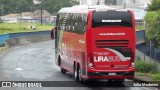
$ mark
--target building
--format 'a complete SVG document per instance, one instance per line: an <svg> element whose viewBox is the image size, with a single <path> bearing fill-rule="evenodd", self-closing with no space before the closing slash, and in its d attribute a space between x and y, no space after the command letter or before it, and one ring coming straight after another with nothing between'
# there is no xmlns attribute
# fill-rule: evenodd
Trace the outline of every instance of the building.
<svg viewBox="0 0 160 90"><path fill-rule="evenodd" d="M19 19L20 17L21 19L21 14L8 14L4 16L3 15L2 20L3 22L12 23L17 23Z"/></svg>
<svg viewBox="0 0 160 90"><path fill-rule="evenodd" d="M33 12L22 12L22 17L25 18L29 18L34 17Z"/></svg>

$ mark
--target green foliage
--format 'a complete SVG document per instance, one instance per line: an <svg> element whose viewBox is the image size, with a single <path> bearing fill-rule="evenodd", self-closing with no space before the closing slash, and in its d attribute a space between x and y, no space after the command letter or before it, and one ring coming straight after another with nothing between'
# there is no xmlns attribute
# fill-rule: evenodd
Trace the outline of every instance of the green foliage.
<svg viewBox="0 0 160 90"><path fill-rule="evenodd" d="M145 19L147 25L146 36L147 40L152 40L154 44L156 47L160 46L160 41L159 43L160 39L160 12L151 11L147 13L144 19Z"/></svg>
<svg viewBox="0 0 160 90"><path fill-rule="evenodd" d="M136 72L135 75L138 76L147 76L152 78L152 81L160 81L160 73L148 73ZM158 83L160 84L160 82L155 82Z"/></svg>
<svg viewBox="0 0 160 90"><path fill-rule="evenodd" d="M157 63L153 63L152 65L151 63L151 71L149 72L154 73L159 73L159 71Z"/></svg>
<svg viewBox="0 0 160 90"><path fill-rule="evenodd" d="M152 40L155 46L158 47L160 46L160 41L159 43L160 39L160 0L153 0L151 6L150 4L148 8L149 12L147 12L147 13L144 19L145 19L146 23L146 27L147 25L146 30L146 37L148 41L151 40Z"/></svg>
<svg viewBox="0 0 160 90"><path fill-rule="evenodd" d="M151 25L154 24L155 20L156 20L157 12L155 11L151 11L149 12L148 12L144 18L147 23L147 24Z"/></svg>
<svg viewBox="0 0 160 90"><path fill-rule="evenodd" d="M41 9L41 5L40 4L38 5L34 5L33 1L31 0L0 0L0 7L3 7L4 14L14 13L18 13L32 11L32 12L36 10ZM69 7L73 5L77 4L77 2L73 0L43 0L42 3L42 9L45 10L46 10L51 13L57 12L60 8L65 7ZM0 8L0 12L2 11Z"/></svg>
<svg viewBox="0 0 160 90"><path fill-rule="evenodd" d="M148 73L150 70L151 65L147 63L142 62L144 61L139 60L137 62L136 60L135 68L136 66L136 70L137 72Z"/></svg>
<svg viewBox="0 0 160 90"><path fill-rule="evenodd" d="M136 26L136 31L144 30L146 28L143 26Z"/></svg>
<svg viewBox="0 0 160 90"><path fill-rule="evenodd" d="M0 26L0 34L12 33L23 32L30 32L39 31L50 30L54 27L50 25L44 25L43 23L42 27L40 24L35 24L31 23L33 24L25 23L16 23L18 24L12 23L1 23ZM36 26L36 27L35 31L34 29L29 29L28 26Z"/></svg>
<svg viewBox="0 0 160 90"><path fill-rule="evenodd" d="M57 12L63 7L69 7L74 5L77 4L75 1L71 0L43 0L42 5L43 9L45 9L49 11L50 13Z"/></svg>
<svg viewBox="0 0 160 90"><path fill-rule="evenodd" d="M160 81L160 73L156 74L153 74L152 76L154 81ZM158 82L159 83L160 85L160 82Z"/></svg>
<svg viewBox="0 0 160 90"><path fill-rule="evenodd" d="M13 13L19 13L28 11L32 11L35 7L32 0L0 0L0 6L3 7L4 14Z"/></svg>
<svg viewBox="0 0 160 90"><path fill-rule="evenodd" d="M138 60L135 62L136 72L147 73L158 73L159 72L158 67L159 66L155 63L148 63L141 60Z"/></svg>
<svg viewBox="0 0 160 90"><path fill-rule="evenodd" d="M151 11L156 11L160 10L160 0L152 0L152 4L150 6L149 4L148 10Z"/></svg>

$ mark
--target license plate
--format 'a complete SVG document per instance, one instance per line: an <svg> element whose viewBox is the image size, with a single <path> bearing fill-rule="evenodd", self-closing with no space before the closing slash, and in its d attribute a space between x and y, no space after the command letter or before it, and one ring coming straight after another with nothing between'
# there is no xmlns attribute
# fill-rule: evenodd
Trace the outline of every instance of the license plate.
<svg viewBox="0 0 160 90"><path fill-rule="evenodd" d="M115 73L110 73L107 75L111 75L112 76L117 74Z"/></svg>

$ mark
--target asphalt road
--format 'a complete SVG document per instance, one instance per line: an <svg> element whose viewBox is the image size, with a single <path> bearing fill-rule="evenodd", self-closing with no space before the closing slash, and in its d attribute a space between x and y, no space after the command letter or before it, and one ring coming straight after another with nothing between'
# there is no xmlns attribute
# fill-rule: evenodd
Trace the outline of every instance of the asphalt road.
<svg viewBox="0 0 160 90"><path fill-rule="evenodd" d="M65 82L66 81L71 82L69 81L74 81L74 78L72 74L68 73L66 75L61 73L59 67L55 65L54 58L54 41L52 40L53 41L48 41L35 43L22 46L17 46L9 49L0 53L0 81L59 81L59 83ZM153 87L130 87L131 85L131 81L127 81L121 85L110 84L106 82L95 82L97 83L101 83L105 85L102 87L92 87L88 85L85 85L80 83L74 82L74 84L78 86L80 85L80 87L64 87L63 84L58 86L59 87L52 87L46 88L48 87L38 88L0 88L0 90L44 90L88 90L159 90Z"/></svg>

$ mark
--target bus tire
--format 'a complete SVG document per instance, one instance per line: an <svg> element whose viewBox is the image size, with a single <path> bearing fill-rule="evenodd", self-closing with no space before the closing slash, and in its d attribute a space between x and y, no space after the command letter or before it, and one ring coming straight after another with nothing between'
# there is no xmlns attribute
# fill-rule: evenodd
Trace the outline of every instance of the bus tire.
<svg viewBox="0 0 160 90"><path fill-rule="evenodd" d="M65 71L67 70L63 69L61 61L60 62L60 69L61 73L65 74L67 72Z"/></svg>
<svg viewBox="0 0 160 90"><path fill-rule="evenodd" d="M79 81L77 69L75 66L74 72L74 76L76 81L78 82Z"/></svg>
<svg viewBox="0 0 160 90"><path fill-rule="evenodd" d="M79 81L79 82L83 83L84 81L85 80L81 77L80 73L81 75L81 70L79 66L78 67L78 71L79 75L78 73Z"/></svg>
<svg viewBox="0 0 160 90"><path fill-rule="evenodd" d="M66 70L61 67L61 73L64 73L65 75L66 71Z"/></svg>
<svg viewBox="0 0 160 90"><path fill-rule="evenodd" d="M74 72L74 76L76 81L79 82L79 75L80 77L79 72L79 66L75 67L77 66L75 64Z"/></svg>
<svg viewBox="0 0 160 90"><path fill-rule="evenodd" d="M75 67L74 74L75 78L77 82L79 82L83 83L83 78L80 76L81 72L80 66L78 65L76 69Z"/></svg>

